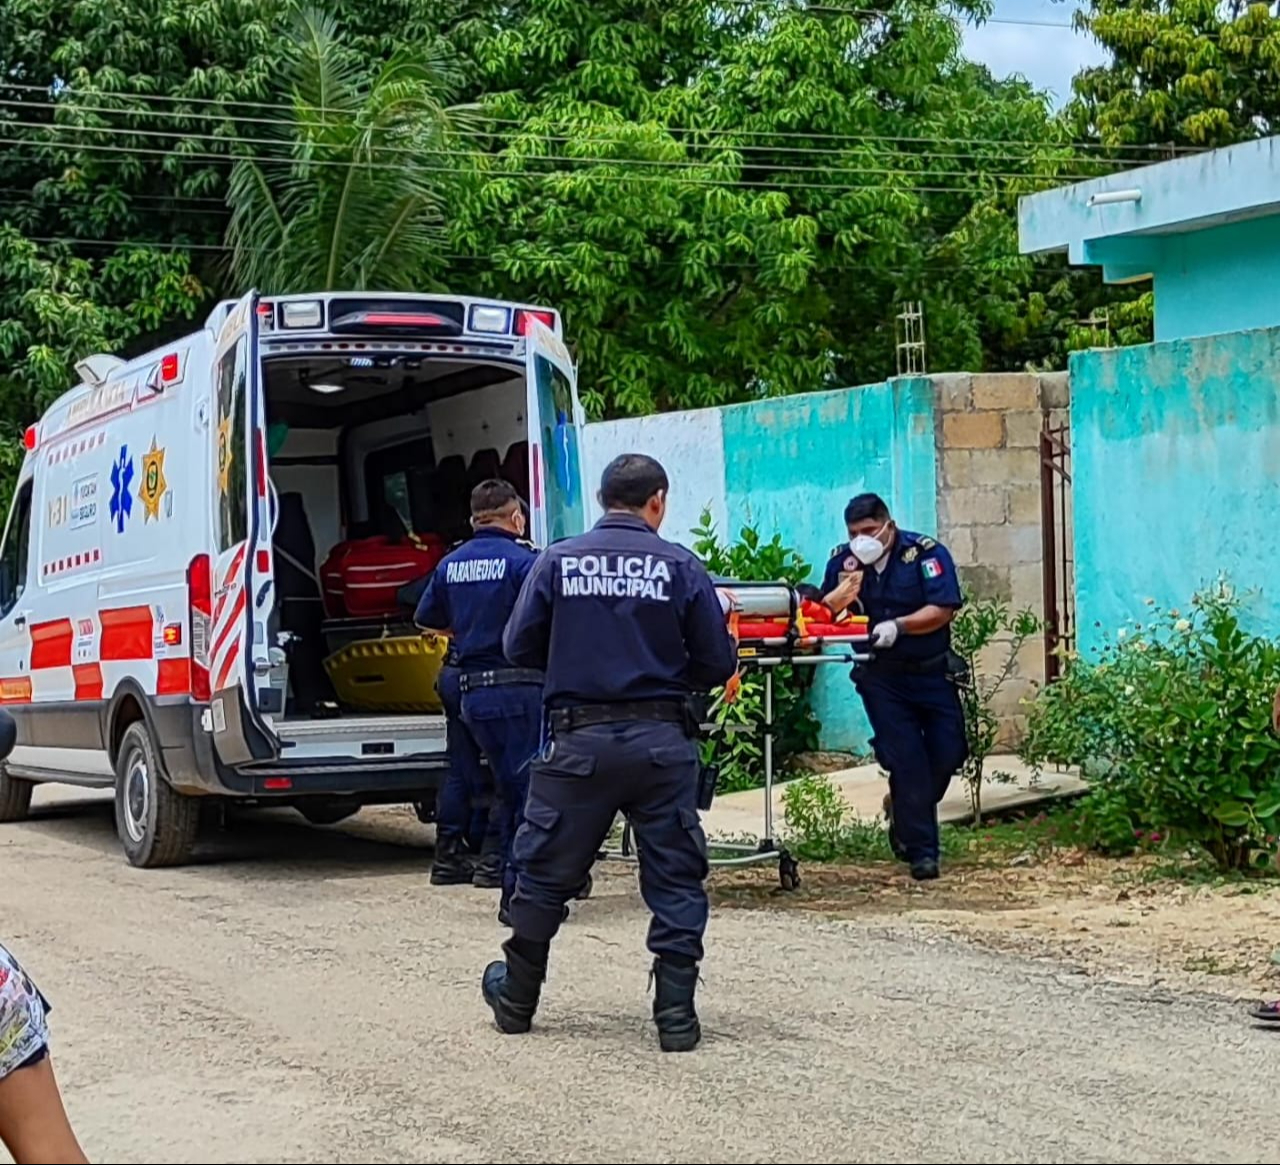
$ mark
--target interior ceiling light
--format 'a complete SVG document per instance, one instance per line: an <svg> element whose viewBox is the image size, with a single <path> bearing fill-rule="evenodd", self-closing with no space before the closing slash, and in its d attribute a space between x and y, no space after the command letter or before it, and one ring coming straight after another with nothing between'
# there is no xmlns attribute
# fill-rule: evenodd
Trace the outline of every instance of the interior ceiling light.
<svg viewBox="0 0 1280 1165"><path fill-rule="evenodd" d="M309 386L312 391L320 394L327 395L339 393L345 390L345 386L337 384L327 383L312 383Z"/></svg>

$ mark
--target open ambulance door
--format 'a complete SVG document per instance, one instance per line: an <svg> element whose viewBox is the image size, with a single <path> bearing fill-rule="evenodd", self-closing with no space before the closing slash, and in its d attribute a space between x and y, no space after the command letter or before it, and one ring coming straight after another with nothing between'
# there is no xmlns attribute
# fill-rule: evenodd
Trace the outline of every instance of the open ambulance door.
<svg viewBox="0 0 1280 1165"><path fill-rule="evenodd" d="M587 524L582 462L581 439L585 418L577 393L576 370L565 343L537 319L528 320L526 338L527 390L530 439L530 505L532 528L528 536L539 548L583 532Z"/></svg>
<svg viewBox="0 0 1280 1165"><path fill-rule="evenodd" d="M221 328L215 349L213 373L213 406L209 426L212 441L214 550L204 597L210 610L204 683L208 690L212 736L219 759L230 766L273 758L278 752L267 730L273 716L283 712L283 694L269 689L268 620L275 602L271 563L272 521L265 451L265 406L259 347L258 293L252 291L234 305ZM193 660L193 687L200 688L200 660ZM193 608L199 606L199 586L193 581Z"/></svg>

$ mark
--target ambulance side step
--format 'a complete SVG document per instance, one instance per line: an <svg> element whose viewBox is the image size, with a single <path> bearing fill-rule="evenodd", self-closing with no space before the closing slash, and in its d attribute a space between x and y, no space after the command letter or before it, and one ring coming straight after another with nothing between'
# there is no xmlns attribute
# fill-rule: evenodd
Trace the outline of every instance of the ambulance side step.
<svg viewBox="0 0 1280 1165"><path fill-rule="evenodd" d="M388 761L404 757L444 751L446 742L445 718L440 715L396 715L392 716L359 716L328 720L282 720L275 723L274 730L281 742L284 759L290 760L348 757L354 759Z"/></svg>

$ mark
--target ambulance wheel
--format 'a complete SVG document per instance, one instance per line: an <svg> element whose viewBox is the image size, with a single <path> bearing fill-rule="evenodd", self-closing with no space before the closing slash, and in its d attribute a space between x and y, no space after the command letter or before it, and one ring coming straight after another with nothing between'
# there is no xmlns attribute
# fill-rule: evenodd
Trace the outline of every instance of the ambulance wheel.
<svg viewBox="0 0 1280 1165"><path fill-rule="evenodd" d="M13 777L4 769L0 767L0 823L8 823L22 821L28 817L34 786L33 782Z"/></svg>
<svg viewBox="0 0 1280 1165"><path fill-rule="evenodd" d="M115 811L117 832L129 862L136 867L147 868L180 865L187 859L194 844L200 820L200 800L178 794L162 776L155 748L144 722L138 721L127 727L122 740L116 766Z"/></svg>

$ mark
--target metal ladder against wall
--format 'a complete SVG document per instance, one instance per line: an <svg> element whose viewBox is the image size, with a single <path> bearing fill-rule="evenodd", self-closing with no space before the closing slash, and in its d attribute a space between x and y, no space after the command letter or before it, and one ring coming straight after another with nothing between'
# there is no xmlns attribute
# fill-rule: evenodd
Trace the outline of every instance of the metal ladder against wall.
<svg viewBox="0 0 1280 1165"><path fill-rule="evenodd" d="M1044 646L1046 682L1052 682L1062 674L1063 653L1075 650L1076 631L1071 452L1069 423L1055 420L1046 410L1040 437L1041 503L1043 603L1045 616Z"/></svg>

